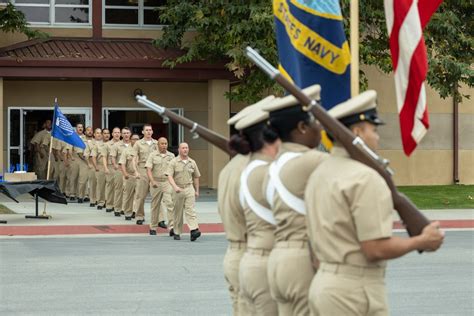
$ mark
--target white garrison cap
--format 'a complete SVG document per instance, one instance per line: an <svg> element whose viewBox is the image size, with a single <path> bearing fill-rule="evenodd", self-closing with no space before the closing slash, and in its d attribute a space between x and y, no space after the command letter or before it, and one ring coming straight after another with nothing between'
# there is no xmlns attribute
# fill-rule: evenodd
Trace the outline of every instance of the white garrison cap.
<svg viewBox="0 0 474 316"><path fill-rule="evenodd" d="M341 121L344 125L349 126L356 123L366 121L375 125L381 125L385 123L377 116L376 105L376 101L377 95L376 91L372 90L368 90L344 102L337 105L329 110L328 113L333 117Z"/></svg>
<svg viewBox="0 0 474 316"><path fill-rule="evenodd" d="M257 109L261 108L275 99L275 96L271 95L253 104L248 106L243 109L227 121L228 126L229 125L235 125L237 122L248 114Z"/></svg>
<svg viewBox="0 0 474 316"><path fill-rule="evenodd" d="M269 117L269 113L260 109L256 109L241 119L235 124L235 128L238 130L242 130L249 127L262 122L268 119Z"/></svg>
<svg viewBox="0 0 474 316"><path fill-rule="evenodd" d="M287 96L279 99L277 101L265 104L262 108L264 111L268 111L270 112L298 105L299 101L292 95ZM316 84L302 90L302 92L306 94L310 99L320 100L321 86Z"/></svg>

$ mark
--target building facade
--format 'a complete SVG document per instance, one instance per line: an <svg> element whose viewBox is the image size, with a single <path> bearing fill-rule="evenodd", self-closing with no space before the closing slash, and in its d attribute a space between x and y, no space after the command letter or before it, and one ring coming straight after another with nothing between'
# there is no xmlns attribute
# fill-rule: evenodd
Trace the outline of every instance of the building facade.
<svg viewBox="0 0 474 316"><path fill-rule="evenodd" d="M136 89L141 89L148 98L228 137L229 133L226 121L232 113L241 109L244 104L231 104L224 95L231 91L231 82L235 79L222 63L210 64L204 61L185 64L170 69L162 64L165 59L178 56L181 52L177 50L160 50L152 45L151 40L161 36L162 28L158 23L158 12L153 9L164 4L164 0L36 0L15 2L16 7L25 13L32 26L50 34L47 40L27 40L22 34L0 34L0 118L2 133L0 140L0 172L18 164L31 170L31 158L29 142L43 120L51 117L55 98L72 123L82 122L93 127L129 126L133 131L140 132L143 123L152 123L155 132L153 137L167 136L173 149L182 141L187 141L202 173L201 185L216 188L218 173L228 160L227 155L200 139L194 139L188 131L174 124L164 124L160 117L137 103L132 95ZM370 88L378 90L381 115L388 124L381 128L381 154L391 160L392 167L396 170L395 181L400 185L453 183L456 178L459 183L472 184L474 180L474 108L472 100L459 104L457 136L458 146L455 146L453 99L442 100L434 91L427 89L431 128L419 147L411 157L405 157L401 146L398 119L396 109L393 78L382 74L371 68L366 68ZM469 95L473 91L463 91Z"/></svg>

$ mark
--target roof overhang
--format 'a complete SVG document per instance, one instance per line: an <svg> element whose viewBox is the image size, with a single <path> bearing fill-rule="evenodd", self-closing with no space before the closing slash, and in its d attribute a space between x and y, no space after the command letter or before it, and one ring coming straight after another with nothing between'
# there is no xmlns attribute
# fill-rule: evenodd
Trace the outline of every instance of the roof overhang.
<svg viewBox="0 0 474 316"><path fill-rule="evenodd" d="M164 65L165 60L175 58L183 54L182 50L162 50L153 46L150 40L111 39L57 38L50 38L46 40L31 40L0 49L0 77L9 78L60 78L81 79L94 78L131 80L136 79L143 79L163 81L205 81L213 79L223 79L232 80L236 79L231 72L226 69L224 62L210 63L203 61L197 61L178 65L172 69Z"/></svg>

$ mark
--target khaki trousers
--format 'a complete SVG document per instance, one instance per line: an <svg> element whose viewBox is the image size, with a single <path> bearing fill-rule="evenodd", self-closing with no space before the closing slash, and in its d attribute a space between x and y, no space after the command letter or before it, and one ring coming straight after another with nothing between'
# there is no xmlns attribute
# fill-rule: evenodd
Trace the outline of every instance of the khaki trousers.
<svg viewBox="0 0 474 316"><path fill-rule="evenodd" d="M224 276L227 283L229 292L232 302L233 311L233 315L242 315L242 316L250 314L250 307L246 303L241 294L239 290L239 270L240 262L246 250L246 242L233 242L229 241L229 245L225 254L223 264L224 272Z"/></svg>
<svg viewBox="0 0 474 316"><path fill-rule="evenodd" d="M137 182L133 204L133 210L136 214L136 220L143 220L145 215L144 211L144 207L145 199L149 191L149 182L146 171L145 167L138 167L138 171L140 175L140 177Z"/></svg>
<svg viewBox="0 0 474 316"><path fill-rule="evenodd" d="M195 203L195 191L193 186L191 185L184 186L178 185L180 187L184 189L184 190L178 193L173 190L173 203L174 201L173 213L174 217L173 222L173 229L175 234L179 235L182 233L183 223L183 215L186 215L186 221L190 230L193 230L199 228L198 225L196 213L194 209Z"/></svg>
<svg viewBox="0 0 474 316"><path fill-rule="evenodd" d="M105 205L105 196L106 176L103 167L99 167L97 172L95 173L96 175L97 182L96 191L97 205L100 206L104 207Z"/></svg>
<svg viewBox="0 0 474 316"><path fill-rule="evenodd" d="M70 161L69 174L68 172L67 183L67 192L69 192L69 195L75 197L79 197L78 187L79 173L80 166L79 163L80 157L79 159L76 155L74 158L75 159Z"/></svg>
<svg viewBox="0 0 474 316"><path fill-rule="evenodd" d="M96 173L94 168L88 166L88 175L89 191L89 195L90 203L97 203L97 197L96 193L97 189L97 182Z"/></svg>
<svg viewBox="0 0 474 316"><path fill-rule="evenodd" d="M88 178L89 174L89 169L87 164L86 161L80 158L76 158L74 162L78 170L76 181L76 196L79 198L84 199L87 193L86 189L87 187Z"/></svg>
<svg viewBox="0 0 474 316"><path fill-rule="evenodd" d="M36 155L35 172L39 180L40 179L46 179L46 174L48 161L47 157L48 153L44 154L44 158L41 158L38 152Z"/></svg>
<svg viewBox="0 0 474 316"><path fill-rule="evenodd" d="M115 171L113 165L108 165L109 173L105 174L106 182L105 191L106 209L110 209L114 208L114 187Z"/></svg>
<svg viewBox="0 0 474 316"><path fill-rule="evenodd" d="M321 263L317 273L312 281L309 292L309 304L311 315L361 315L382 316L389 315L386 297L384 279L384 269L365 268L360 268L353 266Z"/></svg>
<svg viewBox="0 0 474 316"><path fill-rule="evenodd" d="M114 170L114 203L113 207L115 211L115 212L119 212L123 210L122 206L123 192L123 185L124 187L123 177L122 173L118 170Z"/></svg>
<svg viewBox="0 0 474 316"><path fill-rule="evenodd" d="M68 188L67 183L67 173L71 171L70 167L72 166L66 167L66 166L63 161L59 161L59 180L61 191L65 193L68 197L70 195L67 189Z"/></svg>
<svg viewBox="0 0 474 316"><path fill-rule="evenodd" d="M265 249L253 249L247 248L247 250L240 261L239 282L243 300L250 308L250 313L247 315L277 315L278 311L276 302L272 298L270 292L267 275L267 268L268 258L270 251Z"/></svg>
<svg viewBox="0 0 474 316"><path fill-rule="evenodd" d="M123 191L122 208L125 214L125 216L132 216L133 210L133 205L134 197L135 193L136 183L137 180L132 176L131 176L127 179L123 178Z"/></svg>
<svg viewBox="0 0 474 316"><path fill-rule="evenodd" d="M157 189L150 185L150 191L152 199L151 204L151 218L150 229L155 230L158 226L158 222L164 221L165 218L164 213L165 215L164 209L167 209L168 221L169 221L168 226L170 228L174 227L172 225L173 221L172 219L173 205L171 199L171 186L168 181L159 181L155 179L158 185Z"/></svg>
<svg viewBox="0 0 474 316"><path fill-rule="evenodd" d="M313 277L315 273L311 263L311 259L307 242L303 241L288 241L284 242L278 242L272 250L268 262L268 277L271 296L277 302L279 315L309 315L308 296L309 288Z"/></svg>

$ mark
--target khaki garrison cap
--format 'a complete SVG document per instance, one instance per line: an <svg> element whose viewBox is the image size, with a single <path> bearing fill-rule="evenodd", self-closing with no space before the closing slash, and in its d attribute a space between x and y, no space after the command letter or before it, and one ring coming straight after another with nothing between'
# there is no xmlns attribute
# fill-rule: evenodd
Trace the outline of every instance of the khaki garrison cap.
<svg viewBox="0 0 474 316"><path fill-rule="evenodd" d="M267 103L262 106L262 110L271 112L284 109L293 106L300 105L299 101L292 95L287 96L279 99L274 102ZM301 91L306 94L310 99L315 100L320 100L321 86L317 84L306 88Z"/></svg>
<svg viewBox="0 0 474 316"><path fill-rule="evenodd" d="M359 122L368 122L377 125L381 125L386 124L377 116L376 105L377 92L373 90L368 90L330 109L328 112L331 116L337 119L346 126L349 126Z"/></svg>
<svg viewBox="0 0 474 316"><path fill-rule="evenodd" d="M253 104L248 106L243 109L227 121L228 126L229 125L234 125L241 119L254 110L262 107L269 103L275 99L275 96L271 95Z"/></svg>
<svg viewBox="0 0 474 316"><path fill-rule="evenodd" d="M242 130L257 124L263 122L269 118L269 113L260 109L257 108L236 123L235 128L238 130Z"/></svg>

